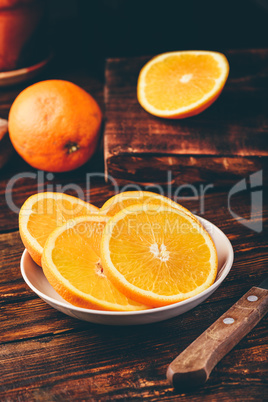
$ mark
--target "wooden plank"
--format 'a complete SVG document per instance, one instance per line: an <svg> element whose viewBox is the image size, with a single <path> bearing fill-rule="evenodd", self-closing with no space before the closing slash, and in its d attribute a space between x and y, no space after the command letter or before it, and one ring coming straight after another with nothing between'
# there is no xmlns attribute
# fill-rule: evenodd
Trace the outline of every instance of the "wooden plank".
<svg viewBox="0 0 268 402"><path fill-rule="evenodd" d="M268 157L221 157L193 155L193 156L172 155L168 156L157 155L153 155L149 153L139 154L123 154L111 155L106 161L106 172L115 178L140 183L156 183L156 176L158 184L172 182L193 184L198 183L214 183L221 186L229 186L254 172L262 169L266 170L268 166ZM267 177L263 178L267 181Z"/></svg>
<svg viewBox="0 0 268 402"><path fill-rule="evenodd" d="M260 400L266 381L266 376L262 368L265 363L265 355L268 350L267 345L263 344L264 321L257 326L255 332L263 338L253 337L253 332L246 338L228 355L218 364L206 385L198 390L193 390L186 394L176 394L165 380L165 371L170 360L193 340L193 331L189 330L186 319L176 320L177 331L173 320L160 324L130 328L106 328L89 325L78 333L68 333L2 345L0 352L1 361L6 363L1 367L0 390L1 400L17 400L20 395L26 400L76 400L91 400L95 401L117 399L149 400L150 401L180 396L180 400L187 401L219 400L227 400L231 394L233 400ZM207 319L206 326L211 322L211 316ZM214 395L210 400L206 395ZM196 332L201 332L202 325Z"/></svg>
<svg viewBox="0 0 268 402"><path fill-rule="evenodd" d="M1 293L1 316L3 321L1 325L1 343L17 342L23 340L42 337L60 333L75 332L79 332L89 325L81 321L76 320L63 314L49 306L42 300L37 297L27 286L21 277L19 277L8 293L4 289L3 297ZM264 262L267 258L267 253L260 253L259 258L250 255L251 253L244 254L243 256L241 251L240 255L236 254L237 262L232 269L234 270L216 293L207 300L199 307L193 310L185 322L182 317L178 317L173 321L175 331L176 322L184 322L184 328L195 333L198 328L202 328L206 329L206 323L202 323L204 315L213 323L213 318L218 314L223 313L245 292L251 287L252 283L257 284L261 282L263 278L263 268ZM5 286L0 285L0 293ZM254 266L254 270L250 270L250 266ZM245 262L246 255L248 260Z"/></svg>
<svg viewBox="0 0 268 402"><path fill-rule="evenodd" d="M268 82L267 66L268 62L268 49L262 50L232 50L225 53L230 63L230 76L221 96L209 109L197 116L182 120L170 120L157 118L144 111L137 101L136 88L139 71L149 58L145 57L108 59L106 63L106 79L105 92L106 120L104 138L104 149L106 168L106 173L120 178L124 170L126 177L129 172L130 178L140 180L140 175L136 178L131 167L135 165L146 177L148 168L147 157L152 156L159 156L155 160L155 166L150 165L155 172L162 167L162 155L202 156L223 156L228 158L227 162L232 166L230 157L250 157L245 163L249 168L253 161L252 157L267 156L268 152L266 147L268 120L266 111L268 106L267 94ZM239 163L243 167L243 159L237 159L235 164ZM214 166L214 174L219 167L216 160ZM164 160L163 169L167 169L168 165Z"/></svg>

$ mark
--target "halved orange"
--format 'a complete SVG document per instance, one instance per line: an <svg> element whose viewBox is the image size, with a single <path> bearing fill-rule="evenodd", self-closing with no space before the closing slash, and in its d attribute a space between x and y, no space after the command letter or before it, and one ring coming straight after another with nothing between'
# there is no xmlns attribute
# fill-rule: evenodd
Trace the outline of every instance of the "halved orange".
<svg viewBox="0 0 268 402"><path fill-rule="evenodd" d="M198 114L210 106L219 96L226 82L229 72L229 65L225 56L221 53L208 51L180 51L161 54L150 60L142 69L139 75L137 87L137 92L138 100L142 107L148 112L158 117L171 118L175 119L189 117Z"/></svg>
<svg viewBox="0 0 268 402"><path fill-rule="evenodd" d="M39 265L41 265L41 256L43 251L43 247L48 236L52 231L63 224L68 220L75 217L94 213L98 214L100 209L75 197L67 195L63 193L43 192L45 193L38 193L28 198L21 208L19 215L19 229L21 238L24 245L35 262Z"/></svg>
<svg viewBox="0 0 268 402"><path fill-rule="evenodd" d="M108 220L108 217L102 216L88 216L84 217L78 217L66 222L63 226L56 229L51 233L46 242L42 256L42 265L44 273L50 283L57 292L66 300L72 304L80 307L104 310L131 311L146 309L148 307L137 302L131 300L119 291L109 280L103 270L100 258L99 246L103 230Z"/></svg>
<svg viewBox="0 0 268 402"><path fill-rule="evenodd" d="M181 301L196 295L206 289L214 282L217 272L217 254L213 241L208 233L196 218L182 210L149 204L135 204L119 212L109 220L104 230L101 245L101 258L104 271L117 288L127 296L141 303L155 307L162 306Z"/></svg>
<svg viewBox="0 0 268 402"><path fill-rule="evenodd" d="M159 207L165 205L166 207L179 209L187 213L191 214L192 213L181 205L162 195L155 193L147 191L143 191L128 191L119 193L107 200L103 205L100 210L101 213L109 216L113 216L120 211L124 209L127 210L129 206L140 203L144 204L145 206L150 203L152 203L159 206Z"/></svg>

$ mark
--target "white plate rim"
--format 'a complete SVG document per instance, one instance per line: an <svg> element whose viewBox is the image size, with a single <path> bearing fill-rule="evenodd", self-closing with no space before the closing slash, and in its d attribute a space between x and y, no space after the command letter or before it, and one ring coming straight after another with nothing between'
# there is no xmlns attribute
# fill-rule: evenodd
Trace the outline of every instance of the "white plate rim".
<svg viewBox="0 0 268 402"><path fill-rule="evenodd" d="M233 264L234 257L234 253L232 245L230 241L223 231L215 225L209 221L196 215L195 215L201 222L204 226L208 225L212 225L213 230L217 230L220 234L224 236L228 247L228 256L226 261L219 271L223 273L220 276L211 286L200 293L183 301L182 301L165 306L153 308L152 309L135 311L111 311L88 309L75 306L69 303L68 305L49 296L48 296L40 291L29 281L24 268L24 261L28 252L26 249L23 251L22 256L20 262L20 268L22 276L24 280L31 290L38 295L41 299L46 300L51 303L63 308L68 308L75 311L94 315L99 316L99 315L111 317L112 316L130 316L149 315L167 310L172 310L192 302L203 296L205 296L209 293L213 293L214 289L216 290L224 280L227 276L230 271ZM38 268L42 269L41 267Z"/></svg>

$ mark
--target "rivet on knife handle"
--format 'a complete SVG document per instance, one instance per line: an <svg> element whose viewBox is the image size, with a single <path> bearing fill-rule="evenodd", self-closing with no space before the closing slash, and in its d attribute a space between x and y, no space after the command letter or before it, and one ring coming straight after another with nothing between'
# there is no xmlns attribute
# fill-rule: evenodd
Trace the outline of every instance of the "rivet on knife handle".
<svg viewBox="0 0 268 402"><path fill-rule="evenodd" d="M203 333L179 355L172 362L169 366L167 372L167 378L174 387L183 389L190 387L197 386L205 383L214 367L260 320L268 312L268 290L255 287L253 287L224 314Z"/></svg>

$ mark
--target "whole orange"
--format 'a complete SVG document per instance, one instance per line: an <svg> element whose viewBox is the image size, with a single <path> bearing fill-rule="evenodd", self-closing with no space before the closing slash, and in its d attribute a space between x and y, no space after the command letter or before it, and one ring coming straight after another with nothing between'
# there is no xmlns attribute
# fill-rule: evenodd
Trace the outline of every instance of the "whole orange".
<svg viewBox="0 0 268 402"><path fill-rule="evenodd" d="M101 111L96 101L88 93L78 86L70 82L61 80L47 80L35 84L22 91L17 97L11 107L9 115L9 132L11 141L14 147L24 160L37 169L54 172L61 172L73 170L84 164L93 154L97 147L102 117Z"/></svg>

